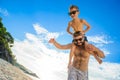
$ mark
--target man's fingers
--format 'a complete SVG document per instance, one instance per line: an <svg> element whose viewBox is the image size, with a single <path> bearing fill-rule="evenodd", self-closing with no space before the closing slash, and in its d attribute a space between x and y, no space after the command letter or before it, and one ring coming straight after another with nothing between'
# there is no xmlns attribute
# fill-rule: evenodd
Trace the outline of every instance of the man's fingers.
<svg viewBox="0 0 120 80"><path fill-rule="evenodd" d="M53 43L54 42L54 38L51 38L49 41L49 43Z"/></svg>

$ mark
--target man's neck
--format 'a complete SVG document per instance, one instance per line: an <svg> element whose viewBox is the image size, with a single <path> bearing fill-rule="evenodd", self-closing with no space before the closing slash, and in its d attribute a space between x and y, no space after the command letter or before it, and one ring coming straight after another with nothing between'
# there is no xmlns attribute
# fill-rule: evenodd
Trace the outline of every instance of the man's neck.
<svg viewBox="0 0 120 80"><path fill-rule="evenodd" d="M82 48L84 47L84 43L81 44L83 45L79 45L75 44L77 46L75 47Z"/></svg>

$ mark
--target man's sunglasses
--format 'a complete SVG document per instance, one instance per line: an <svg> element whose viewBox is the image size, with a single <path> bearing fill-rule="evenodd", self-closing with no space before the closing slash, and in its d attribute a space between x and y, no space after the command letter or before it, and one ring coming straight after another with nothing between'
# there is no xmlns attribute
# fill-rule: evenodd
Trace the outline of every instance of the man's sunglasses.
<svg viewBox="0 0 120 80"><path fill-rule="evenodd" d="M82 41L83 39L84 38L80 38L78 39L73 39L73 43L74 42Z"/></svg>
<svg viewBox="0 0 120 80"><path fill-rule="evenodd" d="M76 10L68 13L69 15L76 14L76 12L80 11L78 10Z"/></svg>

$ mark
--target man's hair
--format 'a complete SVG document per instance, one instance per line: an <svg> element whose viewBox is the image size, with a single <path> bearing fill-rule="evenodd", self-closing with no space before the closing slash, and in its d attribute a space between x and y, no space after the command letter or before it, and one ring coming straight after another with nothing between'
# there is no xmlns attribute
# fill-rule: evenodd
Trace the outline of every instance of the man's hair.
<svg viewBox="0 0 120 80"><path fill-rule="evenodd" d="M80 32L82 31L76 31L75 33L74 31L73 37L78 37L76 36L84 35Z"/></svg>
<svg viewBox="0 0 120 80"><path fill-rule="evenodd" d="M78 10L80 9L75 5L71 5L70 8L71 9L76 8Z"/></svg>

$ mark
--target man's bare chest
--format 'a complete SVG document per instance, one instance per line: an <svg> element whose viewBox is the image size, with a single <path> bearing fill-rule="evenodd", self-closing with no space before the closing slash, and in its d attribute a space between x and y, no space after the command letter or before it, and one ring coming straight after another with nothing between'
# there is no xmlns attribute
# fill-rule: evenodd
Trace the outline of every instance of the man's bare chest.
<svg viewBox="0 0 120 80"><path fill-rule="evenodd" d="M81 49L77 48L74 53L74 56L77 57L82 58L80 57L84 58L87 58L89 56L88 52L83 49Z"/></svg>

